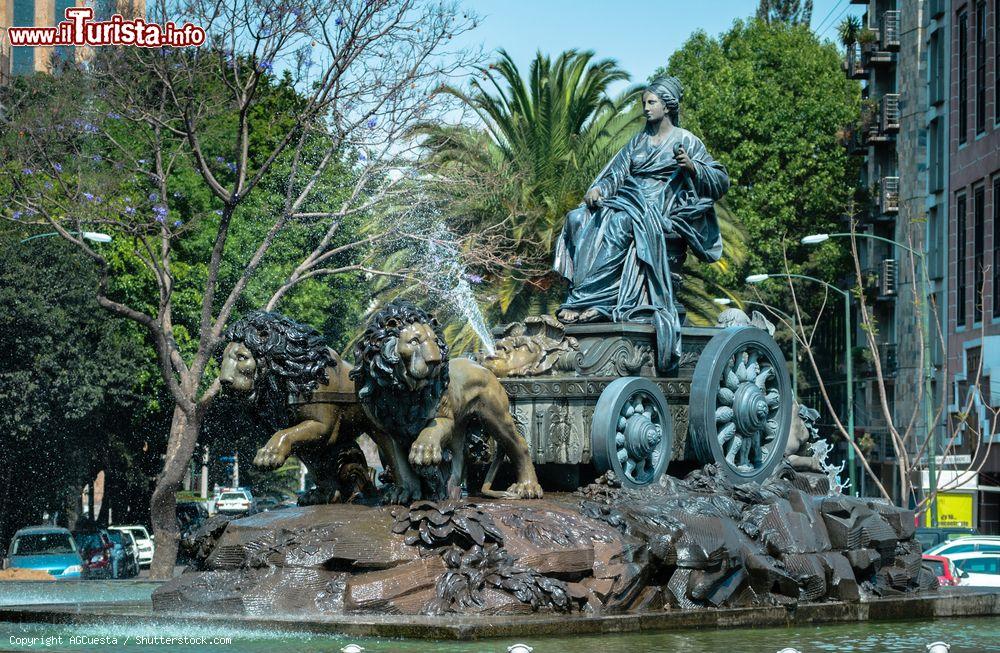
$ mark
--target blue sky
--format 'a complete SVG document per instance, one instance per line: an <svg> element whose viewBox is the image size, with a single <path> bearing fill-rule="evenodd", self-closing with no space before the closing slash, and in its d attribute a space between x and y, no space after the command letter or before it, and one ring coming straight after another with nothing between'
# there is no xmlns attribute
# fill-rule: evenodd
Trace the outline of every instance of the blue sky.
<svg viewBox="0 0 1000 653"><path fill-rule="evenodd" d="M638 81L646 79L658 66L664 65L672 52L677 49L692 32L702 29L713 35L727 30L735 19L752 15L758 4L757 0L657 0L642 3L626 0L465 0L464 4L484 18L482 25L464 38L468 45L482 45L488 52L503 47L511 54L519 67L525 72L536 50L553 55L570 48L593 49L599 57L612 57ZM850 5L848 0L814 0L812 27L824 37L836 41L836 25L846 14L863 14L864 6Z"/></svg>

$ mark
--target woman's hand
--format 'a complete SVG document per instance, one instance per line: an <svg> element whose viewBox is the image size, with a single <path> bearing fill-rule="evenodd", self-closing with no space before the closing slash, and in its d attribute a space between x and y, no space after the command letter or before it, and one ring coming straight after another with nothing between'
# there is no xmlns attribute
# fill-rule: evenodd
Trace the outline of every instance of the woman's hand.
<svg viewBox="0 0 1000 653"><path fill-rule="evenodd" d="M693 162L687 154L686 150L678 144L678 146L675 150L675 158L679 166L685 169L693 175L697 173L697 170Z"/></svg>
<svg viewBox="0 0 1000 653"><path fill-rule="evenodd" d="M595 187L589 190L584 197L584 201L590 209L595 209L599 207L602 199L602 195L600 189Z"/></svg>

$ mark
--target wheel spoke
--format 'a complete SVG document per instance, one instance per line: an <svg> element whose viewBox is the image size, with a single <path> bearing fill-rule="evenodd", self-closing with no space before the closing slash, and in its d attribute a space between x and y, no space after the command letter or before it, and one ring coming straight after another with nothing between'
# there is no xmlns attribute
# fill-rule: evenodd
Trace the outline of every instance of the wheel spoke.
<svg viewBox="0 0 1000 653"><path fill-rule="evenodd" d="M721 406L716 409L715 416L717 423L732 422L735 418L735 413L732 407L725 406Z"/></svg>
<svg viewBox="0 0 1000 653"><path fill-rule="evenodd" d="M766 383L769 377L773 371L772 367L768 366L763 368L761 372L756 377L753 382L763 391L766 387Z"/></svg>
<svg viewBox="0 0 1000 653"><path fill-rule="evenodd" d="M734 392L726 386L719 389L717 396L717 403L723 405L732 406L735 396Z"/></svg>
<svg viewBox="0 0 1000 653"><path fill-rule="evenodd" d="M726 372L725 377L725 386L730 390L734 392L736 391L740 384L740 380L735 372L734 373L731 369Z"/></svg>

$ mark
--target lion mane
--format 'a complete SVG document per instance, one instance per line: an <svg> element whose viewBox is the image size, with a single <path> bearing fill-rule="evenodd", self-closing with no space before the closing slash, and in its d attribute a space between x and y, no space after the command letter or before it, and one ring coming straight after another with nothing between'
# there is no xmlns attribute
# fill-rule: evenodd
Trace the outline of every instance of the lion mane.
<svg viewBox="0 0 1000 653"><path fill-rule="evenodd" d="M287 402L290 394L309 397L318 386L328 381L327 368L337 364L321 334L310 326L299 323L279 313L257 310L250 313L230 326L224 334L224 342L240 342L250 350L257 364L251 401L255 402L260 413L277 427L284 427L287 420Z"/></svg>
<svg viewBox="0 0 1000 653"><path fill-rule="evenodd" d="M373 316L354 349L355 366L349 377L356 382L358 398L375 421L390 433L404 434L410 439L414 439L436 413L441 398L449 383L448 351L440 325L433 316L408 301L394 300ZM424 323L432 328L442 355L442 364L438 365L431 381L418 391L411 390L406 382L407 371L396 350L399 334L406 326L414 323Z"/></svg>

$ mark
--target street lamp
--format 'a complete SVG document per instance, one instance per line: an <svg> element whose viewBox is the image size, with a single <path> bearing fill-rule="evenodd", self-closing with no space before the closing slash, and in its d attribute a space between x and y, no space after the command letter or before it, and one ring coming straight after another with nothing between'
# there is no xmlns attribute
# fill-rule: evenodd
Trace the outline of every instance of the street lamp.
<svg viewBox="0 0 1000 653"><path fill-rule="evenodd" d="M798 385L798 365L796 328L797 322L794 317L774 307L762 302L747 300L738 300L744 304L757 305L785 318L791 323L792 336L792 348L793 364L792 368L793 376L793 394L798 401L797 389ZM734 301L728 298L714 298L713 302L718 305L723 306L727 306Z"/></svg>
<svg viewBox="0 0 1000 653"><path fill-rule="evenodd" d="M924 253L894 240L872 234L860 233L837 233L829 234L824 233L804 236L800 242L809 245L821 243L832 238L861 237L879 241L905 250L920 259L921 269L921 335L925 351L924 356L924 388L923 405L929 445L928 462L928 477L931 495L930 505L931 525L937 528L937 506L936 495L937 489L936 456L938 451L937 430L932 428L933 414L931 393L932 389L933 372L930 357L930 313L928 295L929 284L926 257Z"/></svg>
<svg viewBox="0 0 1000 653"><path fill-rule="evenodd" d="M827 288L841 294L844 300L846 360L846 385L848 417L848 464L851 494L857 497L856 470L854 444L853 356L852 349L851 318L851 298L850 293L816 277L790 273L775 273L771 274L755 274L746 277L746 282L753 284L760 283L773 277L794 278L806 280L821 284Z"/></svg>
<svg viewBox="0 0 1000 653"><path fill-rule="evenodd" d="M85 232L68 232L74 235L78 235L84 239L99 243L107 243L112 241L112 236L99 232L83 231ZM35 239L60 235L59 232L46 232L48 233L38 234L22 239L19 243L24 243Z"/></svg>

